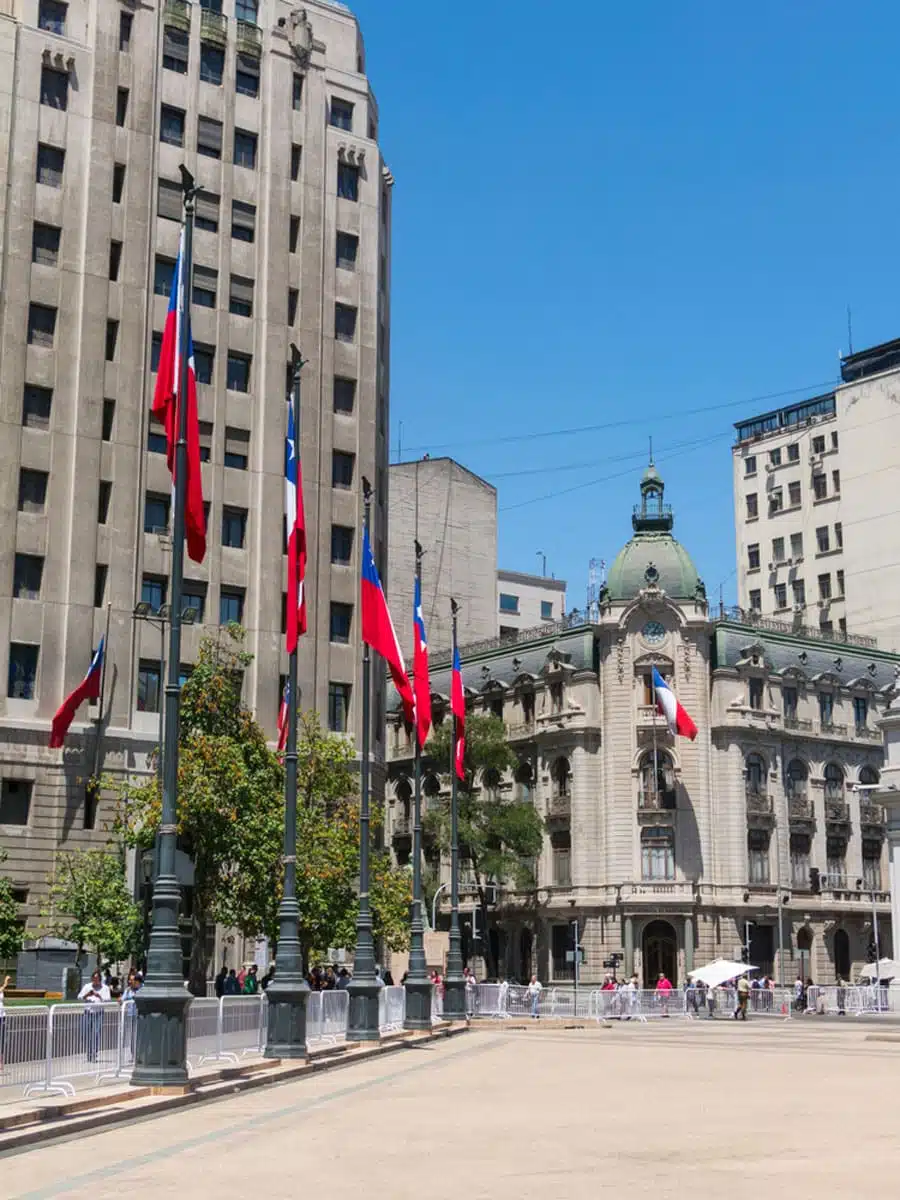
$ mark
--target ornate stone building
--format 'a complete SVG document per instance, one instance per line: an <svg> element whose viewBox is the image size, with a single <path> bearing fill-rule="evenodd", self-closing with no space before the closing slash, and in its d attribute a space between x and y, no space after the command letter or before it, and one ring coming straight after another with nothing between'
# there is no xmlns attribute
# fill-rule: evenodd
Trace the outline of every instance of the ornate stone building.
<svg viewBox="0 0 900 1200"><path fill-rule="evenodd" d="M826 636L799 638L778 622L710 615L705 589L689 554L673 537L673 512L664 502L664 483L651 464L641 482L641 500L633 515L633 536L612 563L596 623L561 621L550 634L547 628L463 649L463 680L470 708L501 714L520 765L508 779L478 782L534 803L545 820L544 848L535 864L536 886L525 893L499 885L490 936L505 975L522 979L535 969L545 981L572 977L573 921L578 920L585 983L602 978L604 957L622 951L622 970L637 970L646 986L663 970L674 980L711 958L739 956L746 942L755 965L790 982L799 971L825 983L864 964L877 910L882 955L890 944L882 810L865 798L878 779L883 749L875 721L887 704L900 656L878 652L872 639ZM388 831L400 859L409 854L412 746L394 705L390 705ZM697 740L674 739L655 710L649 681L656 666L698 725ZM448 719L449 660L432 663L436 719ZM464 931L469 952L474 890L463 862ZM450 784L429 770L425 782L426 803L435 803ZM778 963L778 894L782 902L784 961Z"/></svg>

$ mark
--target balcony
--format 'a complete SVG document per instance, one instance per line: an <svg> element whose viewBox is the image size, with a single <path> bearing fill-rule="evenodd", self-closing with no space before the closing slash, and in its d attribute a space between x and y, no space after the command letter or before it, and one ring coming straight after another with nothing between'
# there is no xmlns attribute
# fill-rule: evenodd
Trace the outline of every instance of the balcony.
<svg viewBox="0 0 900 1200"><path fill-rule="evenodd" d="M805 795L788 796L789 820L793 822L811 822L814 818L814 814L813 803L810 797Z"/></svg>
<svg viewBox="0 0 900 1200"><path fill-rule="evenodd" d="M393 819L391 834L393 838L408 838L412 836L413 822L412 817L400 816Z"/></svg>
<svg viewBox="0 0 900 1200"><path fill-rule="evenodd" d="M844 724L836 724L833 722L819 722L818 727L818 732L820 736L848 740L849 735L848 726Z"/></svg>
<svg viewBox="0 0 900 1200"><path fill-rule="evenodd" d="M882 805L869 801L860 801L860 822L862 826L877 827L879 830L884 824L884 810Z"/></svg>
<svg viewBox="0 0 900 1200"><path fill-rule="evenodd" d="M203 8L201 12L201 40L210 43L224 47L227 43L227 19L223 14Z"/></svg>
<svg viewBox="0 0 900 1200"><path fill-rule="evenodd" d="M642 704L637 707L636 723L639 730L644 729L654 730L654 728L664 733L668 733L668 727L665 718L659 714L655 706Z"/></svg>
<svg viewBox="0 0 900 1200"><path fill-rule="evenodd" d="M882 739L882 734L880 730L863 725L856 725L853 734L854 738L859 740L880 742Z"/></svg>
<svg viewBox="0 0 900 1200"><path fill-rule="evenodd" d="M166 0L164 10L164 25L184 31L189 33L191 24L191 4L185 0Z"/></svg>
<svg viewBox="0 0 900 1200"><path fill-rule="evenodd" d="M514 741L529 740L535 736L535 722L533 720L507 726L506 736L508 741Z"/></svg>
<svg viewBox="0 0 900 1200"><path fill-rule="evenodd" d="M657 822L662 814L672 817L677 810L675 791L646 790L642 789L638 793L638 815L639 821L650 821Z"/></svg>
<svg viewBox="0 0 900 1200"><path fill-rule="evenodd" d="M262 31L258 25L237 19L236 26L236 48L238 53L243 53L257 57L261 57L262 47Z"/></svg>
<svg viewBox="0 0 900 1200"><path fill-rule="evenodd" d="M758 823L772 823L774 812L773 800L770 794L749 790L745 794L747 816L749 820Z"/></svg>
<svg viewBox="0 0 900 1200"><path fill-rule="evenodd" d="M788 732L792 732L802 734L810 734L813 730L813 721L805 719L800 719L795 716L785 716L783 720L783 728Z"/></svg>
<svg viewBox="0 0 900 1200"><path fill-rule="evenodd" d="M554 820L569 819L571 812L571 797L567 794L560 794L558 793L551 796L548 806L548 818Z"/></svg>
<svg viewBox="0 0 900 1200"><path fill-rule="evenodd" d="M849 807L847 801L836 799L825 798L825 818L827 823L837 825L849 825L850 820Z"/></svg>

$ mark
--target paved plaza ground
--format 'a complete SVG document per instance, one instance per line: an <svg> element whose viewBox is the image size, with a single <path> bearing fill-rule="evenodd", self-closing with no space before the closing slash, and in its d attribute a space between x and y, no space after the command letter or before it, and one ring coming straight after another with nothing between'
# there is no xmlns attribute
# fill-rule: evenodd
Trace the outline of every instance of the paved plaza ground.
<svg viewBox="0 0 900 1200"><path fill-rule="evenodd" d="M0 1196L22 1200L133 1195L159 1197L351 1197L518 1200L652 1195L658 1199L713 1196L736 1200L773 1196L822 1200L860 1195L900 1196L900 1131L894 1101L900 1069L900 1041L872 1041L872 1027L759 1020L744 1024L696 1021L572 1029L533 1026L521 1031L487 1022L468 1034L401 1050L378 1060L7 1156L0 1160Z"/></svg>

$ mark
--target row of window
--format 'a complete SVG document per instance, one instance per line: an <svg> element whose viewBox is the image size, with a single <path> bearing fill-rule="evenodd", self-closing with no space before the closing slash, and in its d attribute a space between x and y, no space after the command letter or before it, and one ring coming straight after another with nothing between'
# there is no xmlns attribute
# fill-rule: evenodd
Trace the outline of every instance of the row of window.
<svg viewBox="0 0 900 1200"><path fill-rule="evenodd" d="M770 568L794 565L803 558L804 551L803 532L797 532L790 535L789 544L783 536L773 538L771 544L771 557ZM822 554L843 548L842 522L836 522L833 527L833 535L828 525L816 528L816 552ZM761 551L759 542L748 545L748 570L755 570L761 568Z"/></svg>
<svg viewBox="0 0 900 1200"><path fill-rule="evenodd" d="M782 447L773 448L768 453L768 461L771 466L776 467L786 463L797 463L800 459L800 443L794 442ZM828 446L825 435L817 435L811 439L811 453L820 455L825 453ZM757 473L757 455L750 455L745 458L745 475L752 476ZM839 442L837 431L832 431L830 435L830 450L837 450Z"/></svg>
<svg viewBox="0 0 900 1200"><path fill-rule="evenodd" d="M794 579L789 583L775 583L771 589L775 610L783 610L792 607L804 607L807 602L805 579ZM822 573L817 576L818 599L823 602L833 599L843 599L845 595L845 572L841 569L835 572L835 585L833 590L831 573ZM762 589L750 589L749 594L750 609L757 612L762 612Z"/></svg>
<svg viewBox="0 0 900 1200"><path fill-rule="evenodd" d="M500 593L498 604L500 613L519 614L519 596L515 594L505 593ZM541 600L540 605L541 620L551 620L553 617L552 601Z"/></svg>
<svg viewBox="0 0 900 1200"><path fill-rule="evenodd" d="M745 757L745 787L748 795L768 795L768 766L762 755L754 752ZM791 761L784 770L784 782L785 792L788 797L797 799L805 797L808 777L808 769L804 761L798 758ZM845 769L837 762L825 763L823 774L825 800L839 801L844 799L845 779ZM879 773L875 768L863 765L859 770L859 784L864 787L877 787L880 778Z"/></svg>
<svg viewBox="0 0 900 1200"><path fill-rule="evenodd" d="M788 482L787 507L785 503L784 487L779 486L766 493L768 500L768 511L770 515L800 507L802 503L802 485L800 480ZM815 501L829 499L828 476L823 471L813 474L813 497ZM759 498L757 493L748 493L745 498L747 520L755 520L759 515ZM841 494L840 470L834 469L831 473L832 490L830 494L833 498Z"/></svg>
<svg viewBox="0 0 900 1200"><path fill-rule="evenodd" d="M765 885L771 883L770 866L771 832L764 829L749 829L748 834L748 878L750 883ZM812 840L809 833L790 832L791 887L806 890L811 887L811 856ZM847 887L850 881L846 872L847 838L837 835L829 835L826 839L826 865L828 886L839 889ZM862 875L856 883L867 891L882 891L882 872L881 868L882 842L876 838L863 838L862 843Z"/></svg>
<svg viewBox="0 0 900 1200"><path fill-rule="evenodd" d="M781 690L783 715L786 722L797 721L798 689L792 686L783 686ZM834 720L834 692L827 690L819 690L818 697L820 722L826 728L832 725ZM870 706L868 696L853 696L852 700L853 706L854 726L859 731L867 728ZM751 677L748 682L748 699L749 707L755 710L762 710L764 706L765 685L763 679L756 677Z"/></svg>

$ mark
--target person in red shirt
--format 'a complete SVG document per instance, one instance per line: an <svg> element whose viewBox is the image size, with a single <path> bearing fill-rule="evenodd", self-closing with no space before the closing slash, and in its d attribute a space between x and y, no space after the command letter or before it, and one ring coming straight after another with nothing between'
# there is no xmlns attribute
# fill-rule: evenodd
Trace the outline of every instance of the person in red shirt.
<svg viewBox="0 0 900 1200"><path fill-rule="evenodd" d="M660 972L655 990L660 994L660 1003L662 1011L662 1016L668 1017L668 1004L670 995L672 991L672 985L664 973Z"/></svg>

